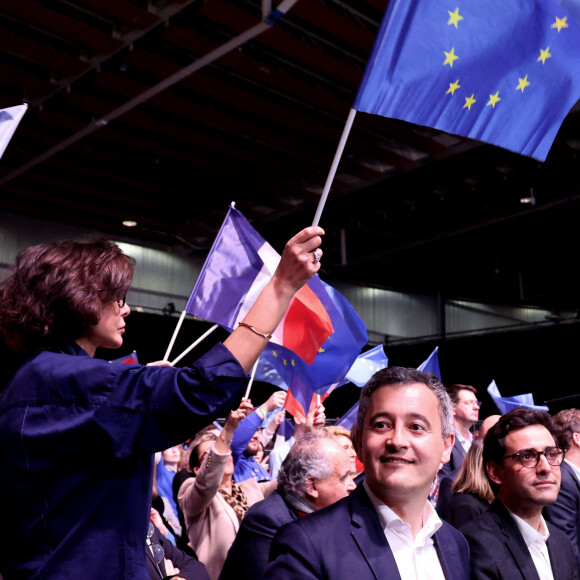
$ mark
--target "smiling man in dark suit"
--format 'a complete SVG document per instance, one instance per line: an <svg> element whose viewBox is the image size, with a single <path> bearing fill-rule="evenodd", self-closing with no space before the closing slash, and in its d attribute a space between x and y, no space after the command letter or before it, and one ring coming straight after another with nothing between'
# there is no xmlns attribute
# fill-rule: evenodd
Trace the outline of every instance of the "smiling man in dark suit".
<svg viewBox="0 0 580 580"><path fill-rule="evenodd" d="M448 461L454 441L452 430L453 413L449 397L444 387L434 375L411 369L392 367L378 371L361 391L356 430L357 452L365 467L365 479L351 495L332 505L282 527L274 539L270 553L270 563L262 579L275 580L291 578L341 580L377 580L417 578L469 580L468 544L459 532L440 520L427 498L440 463Z"/></svg>
<svg viewBox="0 0 580 580"><path fill-rule="evenodd" d="M547 412L518 408L503 416L488 432L484 440L483 458L488 478L497 497L488 510L461 529L470 544L472 575L473 580L493 579L518 580L551 580L578 579L578 569L570 541L564 532L551 524L547 524L542 516L542 509L556 501L560 486L563 451L557 444L551 416Z"/></svg>

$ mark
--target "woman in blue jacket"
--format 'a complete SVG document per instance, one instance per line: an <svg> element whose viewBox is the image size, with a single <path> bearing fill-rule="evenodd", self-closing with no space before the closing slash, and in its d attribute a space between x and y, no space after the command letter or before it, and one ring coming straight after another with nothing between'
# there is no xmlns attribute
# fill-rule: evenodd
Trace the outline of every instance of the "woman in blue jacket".
<svg viewBox="0 0 580 580"><path fill-rule="evenodd" d="M0 284L0 328L14 357L2 365L12 365L10 377L0 388L0 495L3 499L3 515L0 530L0 573L5 579L92 579L139 580L148 578L144 548L150 513L153 454L183 441L239 403L240 390L247 384L247 375L267 342L263 335L274 331L296 291L318 270L322 229L311 226L293 237L287 244L275 274L243 320L257 331L241 325L189 368L113 364L93 358L97 347L116 348L122 346L129 306L124 300L132 280L134 261L113 244L105 241L81 242L68 241L31 247L21 252Z"/></svg>

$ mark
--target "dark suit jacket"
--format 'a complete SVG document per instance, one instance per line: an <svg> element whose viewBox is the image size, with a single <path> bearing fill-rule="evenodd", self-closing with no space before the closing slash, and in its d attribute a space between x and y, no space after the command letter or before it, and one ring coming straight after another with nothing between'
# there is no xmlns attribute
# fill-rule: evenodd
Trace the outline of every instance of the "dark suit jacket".
<svg viewBox="0 0 580 580"><path fill-rule="evenodd" d="M490 506L489 502L474 494L468 493L456 493L451 495L450 499L445 508L440 510L439 503L437 506L438 515L454 527L458 529L465 525L487 510Z"/></svg>
<svg viewBox="0 0 580 580"><path fill-rule="evenodd" d="M255 580L261 577L267 566L269 553L272 540L281 526L294 520L298 519L298 515L284 500L281 494L276 490L268 497L250 507L241 524L235 540L230 549L220 576L220 580Z"/></svg>
<svg viewBox="0 0 580 580"><path fill-rule="evenodd" d="M317 511L282 527L275 537L270 552L270 562L262 580L301 579L354 580L395 580L400 578L397 566L375 509L361 484L351 495L326 508ZM467 543L458 531L444 522L442 527L433 535L435 545L446 579L451 580L469 580L469 556Z"/></svg>
<svg viewBox="0 0 580 580"><path fill-rule="evenodd" d="M570 539L574 550L579 567L580 567L580 535L578 529L580 525L580 483L577 478L572 469L565 461L561 465L561 486L557 501L553 504L544 508L544 515L547 520L564 531Z"/></svg>
<svg viewBox="0 0 580 580"><path fill-rule="evenodd" d="M479 516L469 524L461 528L470 546L472 575L472 579L539 580L531 555L515 522L505 507L499 500L495 500L488 511ZM579 579L578 569L570 541L564 532L548 523L550 535L547 544L554 580Z"/></svg>
<svg viewBox="0 0 580 580"><path fill-rule="evenodd" d="M452 451L450 461L444 464L439 472L439 478L441 479L444 477L454 476L461 465L462 464L466 454L466 452L460 442L456 439Z"/></svg>
<svg viewBox="0 0 580 580"><path fill-rule="evenodd" d="M165 558L171 561L173 565L179 569L179 576L185 578L185 580L209 580L209 575L204 565L197 560L176 547L155 528L154 534L151 538L151 543L161 545L165 554ZM147 560L147 568L150 580L158 580L166 577L166 570L163 560L158 567L156 566L150 549L146 544L145 549Z"/></svg>

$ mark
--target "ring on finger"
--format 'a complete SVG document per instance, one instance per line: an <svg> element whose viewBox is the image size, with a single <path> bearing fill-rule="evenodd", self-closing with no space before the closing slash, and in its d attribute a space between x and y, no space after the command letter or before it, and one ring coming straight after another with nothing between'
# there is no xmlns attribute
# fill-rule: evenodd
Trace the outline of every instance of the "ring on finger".
<svg viewBox="0 0 580 580"><path fill-rule="evenodd" d="M322 255L322 251L319 249L315 249L313 252L314 258L314 262L320 262Z"/></svg>

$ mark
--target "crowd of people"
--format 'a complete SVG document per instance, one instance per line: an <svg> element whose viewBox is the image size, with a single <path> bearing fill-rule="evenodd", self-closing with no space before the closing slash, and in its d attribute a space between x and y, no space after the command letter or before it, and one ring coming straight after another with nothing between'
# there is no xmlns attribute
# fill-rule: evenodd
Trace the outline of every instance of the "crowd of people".
<svg viewBox="0 0 580 580"><path fill-rule="evenodd" d="M356 421L351 430L327 424L324 407L315 396L305 416L295 417L293 435L281 436L286 393L278 390L256 407L241 395L251 369L296 292L320 267L321 228L306 228L287 243L278 269L238 328L190 367L175 368L162 361L145 366L116 364L93 358L98 347L120 347L130 306L125 302L135 263L110 242L67 242L33 247L22 252L0 284L0 329L15 358L8 362L0 402L0 489L4 501L4 524L0 532L0 571L4 580L85 578L207 580L353 579L580 579L580 410L566 409L555 414L523 407L481 419L477 390L469 384L444 385L434 374L394 366L376 372L361 390Z"/></svg>

